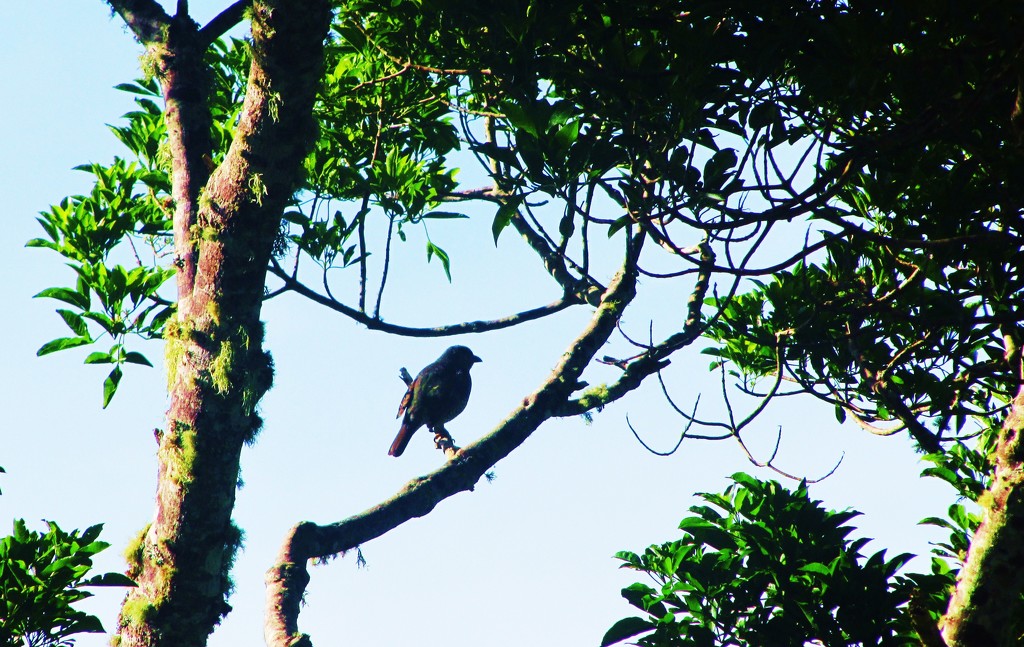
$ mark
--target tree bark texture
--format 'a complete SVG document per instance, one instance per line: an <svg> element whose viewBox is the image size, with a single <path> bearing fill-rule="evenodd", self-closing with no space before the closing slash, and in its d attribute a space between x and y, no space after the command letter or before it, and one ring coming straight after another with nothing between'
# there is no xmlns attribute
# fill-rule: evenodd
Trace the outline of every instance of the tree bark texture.
<svg viewBox="0 0 1024 647"><path fill-rule="evenodd" d="M983 508L981 523L970 544L970 548L941 629L948 647L967 647L985 645L996 647L1020 644L1018 634L1022 621L1016 614L1024 587L1024 386L1014 399L1010 413L1002 427L994 456L995 478L992 485L979 501Z"/></svg>
<svg viewBox="0 0 1024 647"><path fill-rule="evenodd" d="M315 131L312 109L323 61L323 46L330 22L329 4L325 1L267 0L252 3L252 60L245 99L233 142L222 164L209 174L204 161L211 152L208 74L201 60L210 38L186 17L170 18L160 30L148 25L160 13L147 2L112 3L146 45L162 83L173 172L175 260L178 270L178 310L166 329L169 401L166 429L158 433L158 482L154 518L130 552L130 571L140 585L128 594L121 612L119 636L121 646L201 646L229 608L230 566L242 534L231 522L242 447L254 438L262 424L255 407L272 382L272 359L263 349L260 315L267 267L284 208L294 192ZM141 10L149 18L146 31L136 29L129 18Z"/></svg>

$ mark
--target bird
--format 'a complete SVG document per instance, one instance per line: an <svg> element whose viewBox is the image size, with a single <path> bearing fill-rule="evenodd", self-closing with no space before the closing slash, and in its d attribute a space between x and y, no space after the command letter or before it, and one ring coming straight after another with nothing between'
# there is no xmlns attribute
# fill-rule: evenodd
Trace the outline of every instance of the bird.
<svg viewBox="0 0 1024 647"><path fill-rule="evenodd" d="M398 416L405 414L399 431L389 450L389 456L399 457L404 452L413 434L424 425L433 432L444 431L444 424L452 420L465 409L470 395L472 383L469 371L473 364L483 361L466 346L457 345L449 348L435 361L424 368L409 385L398 410Z"/></svg>

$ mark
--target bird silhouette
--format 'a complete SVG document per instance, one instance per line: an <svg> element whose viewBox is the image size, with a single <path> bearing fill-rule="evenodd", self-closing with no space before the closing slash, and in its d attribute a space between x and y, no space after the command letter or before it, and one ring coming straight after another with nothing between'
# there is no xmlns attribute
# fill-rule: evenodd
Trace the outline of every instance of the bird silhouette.
<svg viewBox="0 0 1024 647"><path fill-rule="evenodd" d="M405 413L399 432L389 450L389 455L397 457L402 455L415 431L424 425L434 433L444 432L444 424L452 420L465 409L470 395L472 383L469 371L473 364L482 361L468 347L457 345L449 348L435 361L424 368L409 385L398 410L398 417Z"/></svg>

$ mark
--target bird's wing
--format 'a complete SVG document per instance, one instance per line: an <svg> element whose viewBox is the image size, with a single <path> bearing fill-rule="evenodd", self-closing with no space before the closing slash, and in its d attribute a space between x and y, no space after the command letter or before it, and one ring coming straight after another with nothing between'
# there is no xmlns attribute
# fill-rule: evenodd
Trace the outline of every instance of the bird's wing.
<svg viewBox="0 0 1024 647"><path fill-rule="evenodd" d="M408 386L407 390L402 399L396 415L396 418L400 417L407 409L412 401L416 383L415 381Z"/></svg>

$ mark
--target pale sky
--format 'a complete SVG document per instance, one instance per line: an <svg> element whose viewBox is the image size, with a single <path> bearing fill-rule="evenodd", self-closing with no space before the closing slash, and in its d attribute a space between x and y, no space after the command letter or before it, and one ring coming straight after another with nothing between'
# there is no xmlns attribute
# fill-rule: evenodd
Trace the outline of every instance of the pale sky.
<svg viewBox="0 0 1024 647"><path fill-rule="evenodd" d="M777 478L750 465L734 442L688 442L671 458L652 456L636 442L625 423L626 413L655 448L672 447L682 427L653 382L585 423L580 418L549 422L496 469L496 480L441 503L433 512L361 547L368 566L357 569L354 554L314 569L299 627L319 645L595 645L615 621L634 612L618 592L640 576L620 569L612 554L674 539L695 491L720 491L735 470ZM67 529L105 522L103 538L113 546L100 556L97 572L123 569L122 547L150 518L155 481L155 428L162 426L166 401L160 344L142 348L158 368L130 367L109 410L100 409L104 368L81 364L89 348L35 358L39 345L67 333L50 300L30 299L39 290L68 281L70 272L53 252L24 248L25 241L42 234L33 217L68 194L87 191L89 177L71 167L127 154L105 126L133 107L130 96L111 87L138 77L138 46L101 0L44 1L0 5L0 141L4 141L2 188L7 226L0 235L0 302L6 307L0 322L6 369L0 376L4 421L0 426L0 535L9 531L11 518L24 517L34 529L50 518ZM409 479L439 467L443 459L422 431L399 460L386 455L398 426L394 415L405 388L396 375L402 365L414 373L454 342L468 345L485 361L473 369L474 391L467 410L448 427L463 445L488 432L538 385L590 314L583 307L533 325L478 336L420 340L373 333L298 297L285 295L266 304L267 346L276 360L276 385L262 403L265 427L255 446L246 448L235 520L247 533L236 567L233 612L210 638L211 647L262 643L263 576L287 529L298 521L333 522L355 514L398 491ZM921 465L905 438L872 438L851 423L839 426L830 408L807 399L789 399L773 406L748 434L751 446L764 455L783 426L779 467L814 478L846 453L839 472L810 491L833 509L860 509L856 535L877 538L867 548L923 554L942 534L916 524L921 517L943 515L954 493L938 481L917 479ZM413 251L397 259L382 313L394 323L425 325L495 317L551 301L558 293L510 229L494 250L488 213L474 213L472 220L433 225L430 234L453 258L451 286L437 263L425 266L421 232L409 231ZM667 378L679 403L691 404L699 393L704 416L721 411L719 377L709 373L701 342L675 359ZM662 288L625 321L638 335L646 335L648 317L683 311L688 289L683 284ZM85 606L113 630L122 591L100 590ZM207 19L229 2L190 2L198 19ZM105 646L107 636L82 635L79 646ZM614 376L597 371L592 384Z"/></svg>

